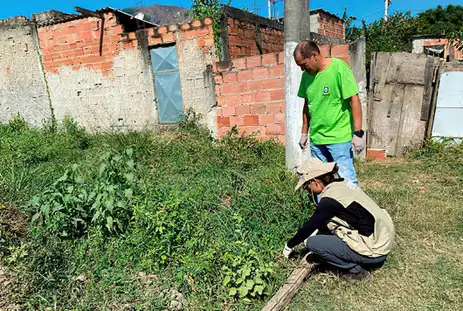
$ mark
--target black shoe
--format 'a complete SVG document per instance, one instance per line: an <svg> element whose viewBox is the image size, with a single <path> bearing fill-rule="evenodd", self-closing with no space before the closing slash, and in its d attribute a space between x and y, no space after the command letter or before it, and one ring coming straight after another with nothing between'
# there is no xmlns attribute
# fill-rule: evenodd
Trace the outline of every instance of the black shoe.
<svg viewBox="0 0 463 311"><path fill-rule="evenodd" d="M367 279L370 275L370 273L369 272L365 270L362 270L358 273L345 273L341 276L345 279L352 285L360 281Z"/></svg>

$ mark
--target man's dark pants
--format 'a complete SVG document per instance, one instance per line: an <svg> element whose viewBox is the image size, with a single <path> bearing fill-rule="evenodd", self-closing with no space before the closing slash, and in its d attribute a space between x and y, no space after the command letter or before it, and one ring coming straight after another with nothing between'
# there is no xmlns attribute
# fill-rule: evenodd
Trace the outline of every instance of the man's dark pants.
<svg viewBox="0 0 463 311"><path fill-rule="evenodd" d="M351 273L360 273L363 268L370 269L381 267L387 257L385 256L374 258L363 256L354 251L343 241L338 237L334 235L315 235L307 240L307 248L313 253L320 257L328 263L340 269L345 270Z"/></svg>

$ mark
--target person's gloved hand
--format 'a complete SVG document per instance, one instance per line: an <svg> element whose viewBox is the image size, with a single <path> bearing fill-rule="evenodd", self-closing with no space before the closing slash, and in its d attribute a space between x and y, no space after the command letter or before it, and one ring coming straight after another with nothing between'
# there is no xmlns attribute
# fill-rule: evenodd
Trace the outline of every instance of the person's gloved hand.
<svg viewBox="0 0 463 311"><path fill-rule="evenodd" d="M352 140L352 146L354 151L358 156L365 148L365 141L363 137L361 138L354 134Z"/></svg>
<svg viewBox="0 0 463 311"><path fill-rule="evenodd" d="M290 256L292 252L292 248L289 248L286 243L285 246L283 250L283 256L285 256L285 258L289 258L289 256Z"/></svg>
<svg viewBox="0 0 463 311"><path fill-rule="evenodd" d="M308 144L308 134L305 134L301 133L301 137L299 143L300 148L303 149L303 150L307 148Z"/></svg>

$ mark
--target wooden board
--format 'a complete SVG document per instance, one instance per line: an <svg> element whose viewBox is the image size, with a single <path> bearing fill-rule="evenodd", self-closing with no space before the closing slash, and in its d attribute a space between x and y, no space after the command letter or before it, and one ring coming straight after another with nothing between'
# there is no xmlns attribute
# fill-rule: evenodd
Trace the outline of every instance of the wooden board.
<svg viewBox="0 0 463 311"><path fill-rule="evenodd" d="M291 300L297 292L308 275L309 275L314 266L307 262L307 258L311 253L305 255L300 264L292 273L286 282L264 307L261 311L278 311L282 310L289 304Z"/></svg>

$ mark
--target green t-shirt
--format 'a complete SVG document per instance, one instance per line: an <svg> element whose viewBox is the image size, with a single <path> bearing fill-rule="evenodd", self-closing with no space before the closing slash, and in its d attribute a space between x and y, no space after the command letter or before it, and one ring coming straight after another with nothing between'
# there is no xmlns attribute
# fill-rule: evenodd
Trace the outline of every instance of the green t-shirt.
<svg viewBox="0 0 463 311"><path fill-rule="evenodd" d="M347 63L340 59L332 58L331 64L324 70L313 75L303 72L298 96L308 100L308 108L310 116L310 135L311 143L320 145L349 142L352 138L353 124L350 102L350 98L358 93L358 87L353 74Z"/></svg>

